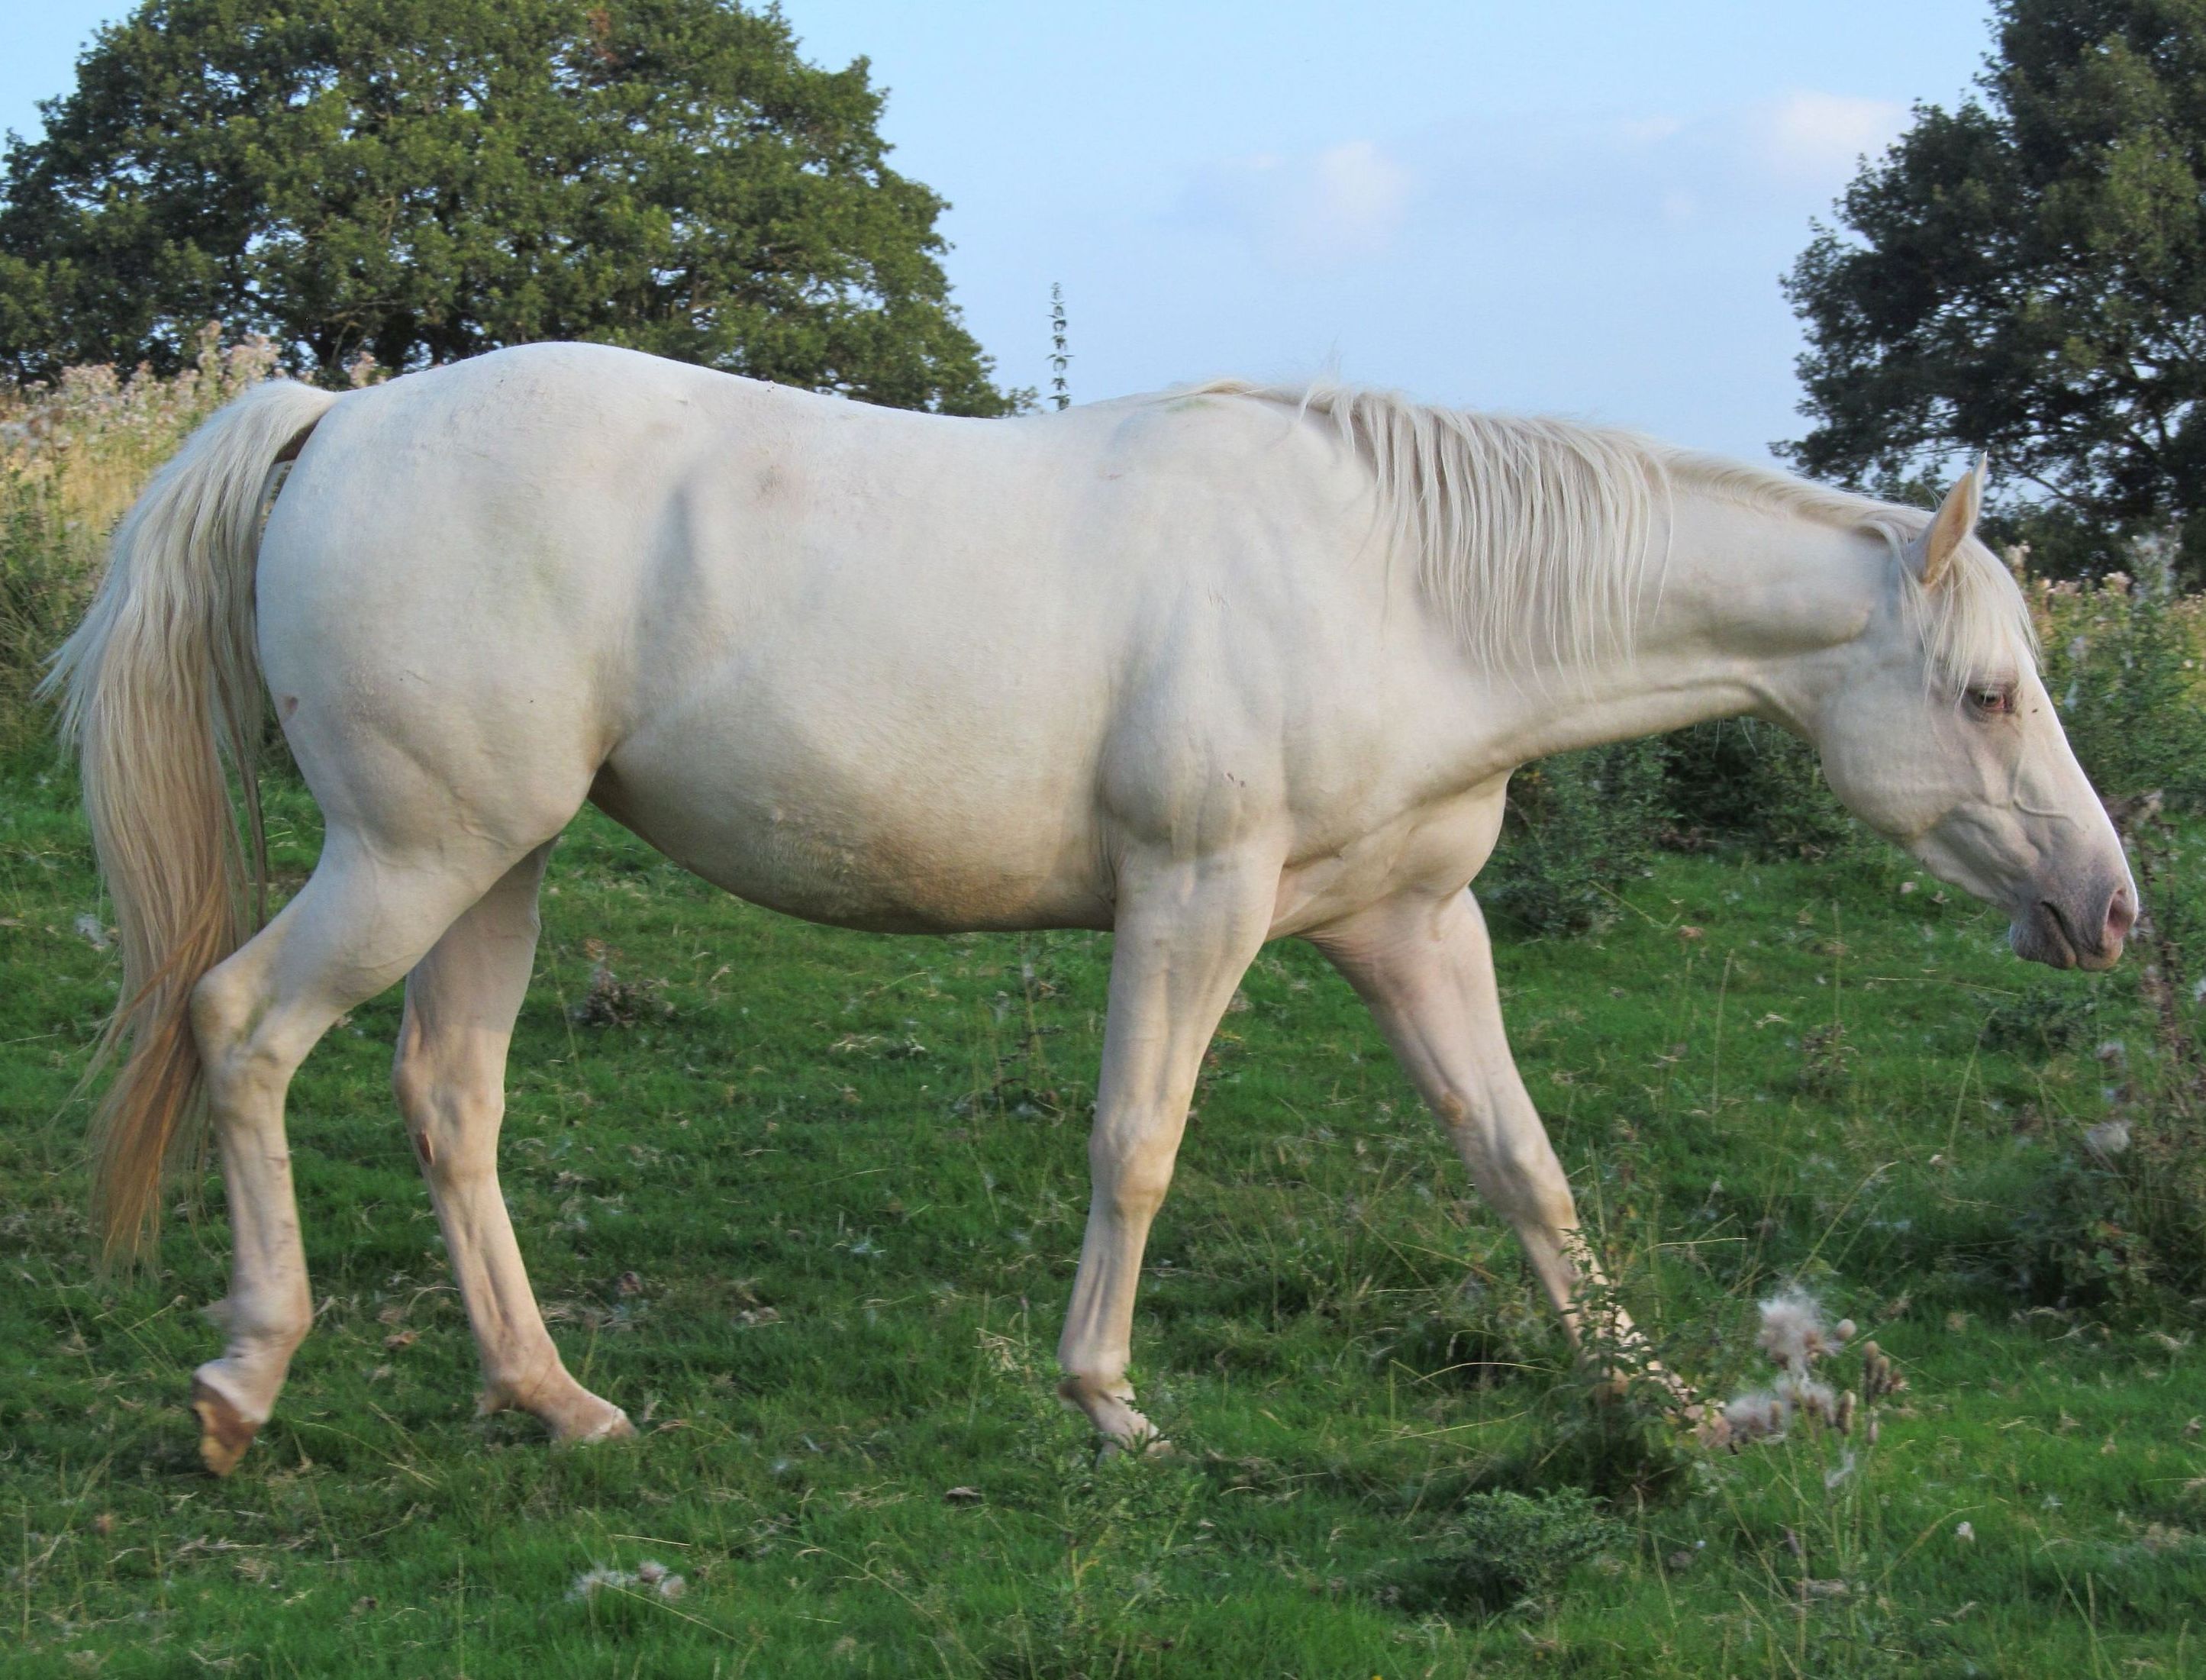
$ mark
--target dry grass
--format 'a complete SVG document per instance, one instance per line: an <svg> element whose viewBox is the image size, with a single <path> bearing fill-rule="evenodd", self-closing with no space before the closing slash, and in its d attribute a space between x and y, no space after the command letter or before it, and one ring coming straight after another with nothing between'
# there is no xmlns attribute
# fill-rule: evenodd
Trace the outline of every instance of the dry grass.
<svg viewBox="0 0 2206 1680"><path fill-rule="evenodd" d="M194 364L171 378L103 366L69 369L52 385L0 389L0 749L25 747L44 732L45 719L31 693L53 650L81 616L99 575L110 533L153 471L200 422L237 394L277 372L275 347L259 337L225 345L219 329L211 325L202 335Z"/></svg>

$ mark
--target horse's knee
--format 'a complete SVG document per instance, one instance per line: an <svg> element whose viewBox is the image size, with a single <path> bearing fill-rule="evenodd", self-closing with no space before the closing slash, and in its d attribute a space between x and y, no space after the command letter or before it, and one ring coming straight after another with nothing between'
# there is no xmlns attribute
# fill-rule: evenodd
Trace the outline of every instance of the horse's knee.
<svg viewBox="0 0 2206 1680"><path fill-rule="evenodd" d="M426 1040L410 1032L403 1035L392 1074L393 1090L424 1174L442 1183L494 1170L495 1140L503 1116L503 1092L439 1064Z"/></svg>
<svg viewBox="0 0 2206 1680"><path fill-rule="evenodd" d="M1566 1178L1542 1129L1524 1133L1506 1128L1486 1129L1466 1124L1454 1128L1458 1146L1481 1192L1511 1223L1556 1230L1574 1227L1577 1223L1574 1202Z"/></svg>
<svg viewBox="0 0 2206 1680"><path fill-rule="evenodd" d="M1145 1227L1155 1216L1166 1196L1172 1177L1172 1163L1168 1159L1160 1162L1138 1155L1100 1165L1094 1177L1097 1203L1121 1222Z"/></svg>

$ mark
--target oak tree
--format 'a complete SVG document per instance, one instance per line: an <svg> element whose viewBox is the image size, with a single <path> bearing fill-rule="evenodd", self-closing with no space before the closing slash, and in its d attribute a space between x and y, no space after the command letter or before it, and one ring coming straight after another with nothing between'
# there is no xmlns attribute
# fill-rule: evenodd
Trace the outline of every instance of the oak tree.
<svg viewBox="0 0 2206 1680"><path fill-rule="evenodd" d="M1924 104L1890 152L1864 165L1838 205L1840 227L1822 229L1794 266L1786 289L1811 341L1799 364L1813 430L1786 450L1806 472L1856 481L1948 476L1953 456L1988 448L2000 472L2024 486L2039 526L2113 532L2190 520L2183 570L2205 575L2206 455L2206 0L1996 0L1996 48L1978 80L1978 96L1953 110Z"/></svg>
<svg viewBox="0 0 2206 1680"><path fill-rule="evenodd" d="M28 378L82 361L176 366L208 319L270 336L302 366L333 379L362 352L401 370L533 339L593 339L882 403L983 414L1008 406L948 296L936 194L891 170L878 126L885 99L862 59L836 71L808 64L780 14L710 0L149 0L86 51L74 90L45 105L43 136L10 141L0 181L0 363Z"/></svg>

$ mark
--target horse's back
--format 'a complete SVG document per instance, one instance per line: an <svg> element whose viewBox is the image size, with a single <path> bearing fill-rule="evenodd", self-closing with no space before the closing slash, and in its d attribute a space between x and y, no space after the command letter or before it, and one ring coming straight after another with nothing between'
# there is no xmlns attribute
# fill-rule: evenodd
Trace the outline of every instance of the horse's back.
<svg viewBox="0 0 2206 1680"><path fill-rule="evenodd" d="M271 519L260 585L265 666L310 782L345 801L362 777L417 777L426 753L440 780L518 835L563 821L585 792L707 879L785 910L869 926L933 927L1107 922L1113 825L1227 825L1281 797L1286 708L1326 703L1318 672L1356 611L1339 532L1356 486L1273 411L1234 402L1136 402L1008 421L966 421L879 409L599 347L549 346L501 353L345 398L309 442Z"/></svg>

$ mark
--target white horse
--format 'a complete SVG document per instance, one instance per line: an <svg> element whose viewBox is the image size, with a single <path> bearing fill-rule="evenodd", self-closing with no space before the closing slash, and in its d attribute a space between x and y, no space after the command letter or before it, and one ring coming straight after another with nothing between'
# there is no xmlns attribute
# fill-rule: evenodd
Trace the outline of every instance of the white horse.
<svg viewBox="0 0 2206 1680"><path fill-rule="evenodd" d="M1947 879L2011 910L2017 950L2056 966L2112 964L2137 903L2121 849L2047 700L2019 591L1973 533L1981 467L1930 516L1609 432L1431 408L1369 391L1219 384L1019 419L975 421L886 411L599 347L512 349L343 396L274 382L244 396L195 433L125 521L100 594L57 666L126 956L116 1034L131 1050L103 1105L98 1185L110 1249L140 1246L158 1214L162 1170L210 1112L236 1232L224 1350L194 1381L207 1464L226 1473L268 1416L312 1314L283 1120L291 1073L341 1013L407 977L395 1083L480 1349L487 1407L524 1407L566 1442L629 1433L627 1418L568 1374L534 1302L494 1173L508 1040L532 968L538 887L552 842L587 800L701 876L754 902L820 921L882 931L1106 928L1116 933L1090 1158L1094 1197L1061 1344L1062 1394L1116 1443L1148 1437L1125 1376L1137 1273L1207 1043L1250 959L1269 938L1309 938L1354 984L1575 1332L1584 1263L1570 1189L1509 1056L1473 879L1494 843L1511 771L1542 754L1748 713L1806 736L1845 803ZM246 938L251 843L241 847L221 755L248 771L265 688L328 829L313 878L262 931ZM294 462L257 536L273 468Z"/></svg>

